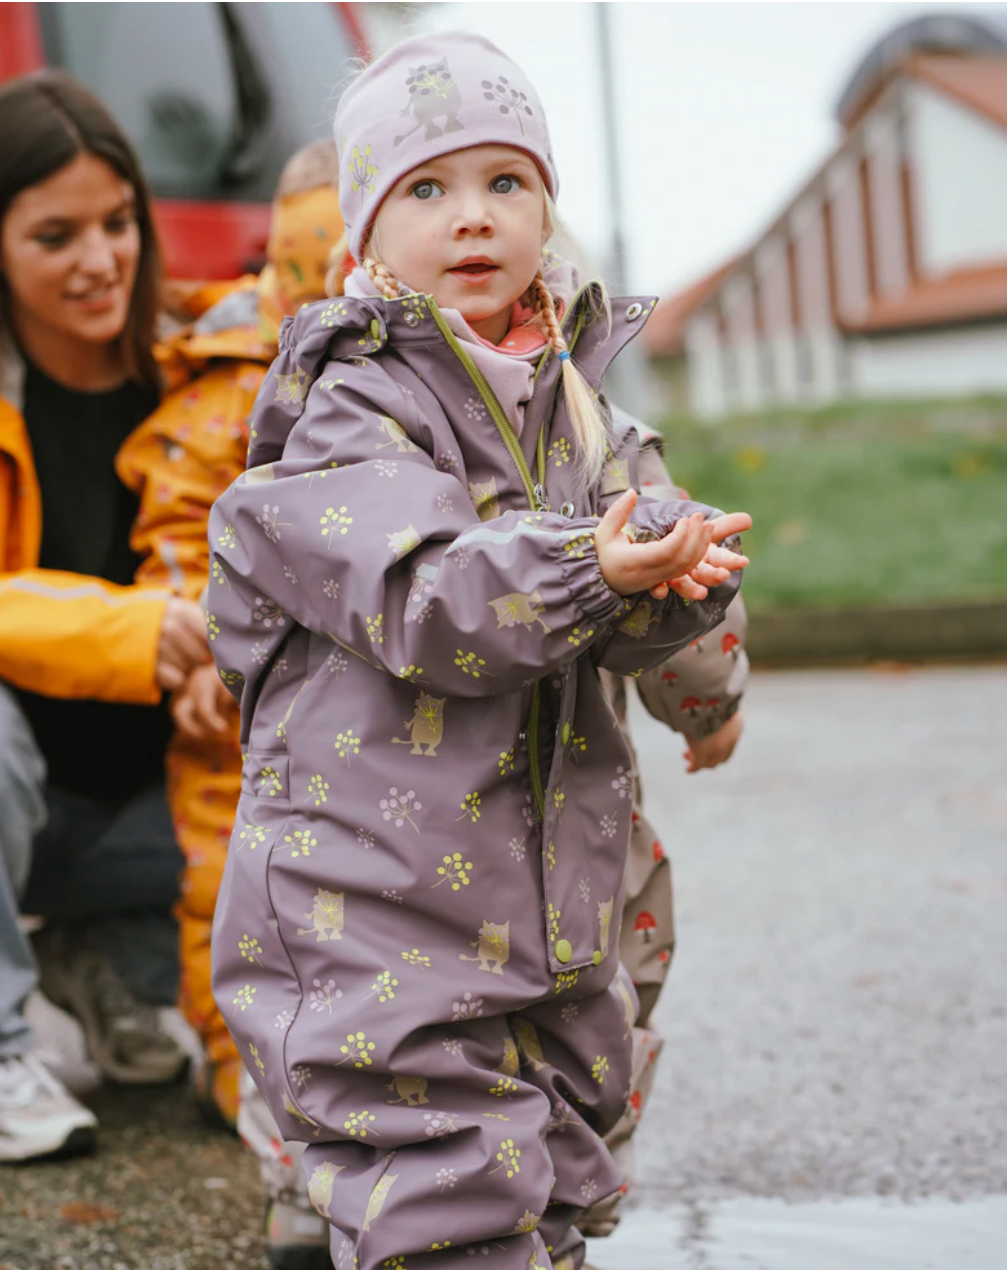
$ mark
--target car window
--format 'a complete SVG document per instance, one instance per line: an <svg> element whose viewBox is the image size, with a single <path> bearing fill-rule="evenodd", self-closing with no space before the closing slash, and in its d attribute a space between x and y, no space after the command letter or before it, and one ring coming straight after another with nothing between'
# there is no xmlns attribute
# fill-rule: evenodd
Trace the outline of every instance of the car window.
<svg viewBox="0 0 1008 1270"><path fill-rule="evenodd" d="M220 5L208 3L152 4L56 3L39 6L48 62L61 66L90 87L110 108L139 151L143 168L156 195L205 198L220 193L228 159L240 132L237 93Z"/></svg>
<svg viewBox="0 0 1008 1270"><path fill-rule="evenodd" d="M345 85L355 51L333 6L327 3L192 3L55 3L39 5L47 62L64 68L88 85L106 102L134 143L151 186L157 197L242 201L269 201L281 169L293 151L310 140L330 134L337 88Z"/></svg>

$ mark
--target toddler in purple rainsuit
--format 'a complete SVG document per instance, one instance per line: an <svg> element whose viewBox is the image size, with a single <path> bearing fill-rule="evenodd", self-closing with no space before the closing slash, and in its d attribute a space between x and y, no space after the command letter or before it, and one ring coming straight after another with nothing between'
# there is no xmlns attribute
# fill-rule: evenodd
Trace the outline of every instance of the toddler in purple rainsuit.
<svg viewBox="0 0 1008 1270"><path fill-rule="evenodd" d="M344 216L357 269L341 299L306 307L281 330L280 351L252 411L248 469L213 508L207 632L223 680L241 700L245 779L214 929L214 993L251 1073L285 1136L303 1140L311 1201L333 1225L331 1251L342 1270L440 1270L484 1253L487 1270L580 1265L576 1215L622 1181L601 1139L622 1113L628 1087L635 1000L618 963L618 926L633 795L632 760L599 681L599 668L632 675L662 661L721 621L746 561L733 544L750 519L687 503L636 499L636 433L614 426L599 385L610 360L640 329L653 300L606 301L598 284L576 287L571 268L546 250L558 182L540 102L518 67L479 36L443 35L407 40L366 70L343 96L335 121Z"/></svg>

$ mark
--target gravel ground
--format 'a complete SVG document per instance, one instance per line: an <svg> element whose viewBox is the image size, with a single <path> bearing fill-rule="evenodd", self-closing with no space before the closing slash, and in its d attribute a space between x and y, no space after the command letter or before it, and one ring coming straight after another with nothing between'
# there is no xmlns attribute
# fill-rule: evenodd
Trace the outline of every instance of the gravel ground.
<svg viewBox="0 0 1008 1270"><path fill-rule="evenodd" d="M729 768L688 779L680 774L679 744L645 716L634 719L651 813L676 867L680 944L659 1017L668 1045L640 1138L638 1203L624 1234L667 1222L669 1266L714 1270L744 1266L826 1270L817 1250L864 1209L866 1243L840 1270L896 1266L877 1256L880 1204L815 1205L828 1198L885 1196L889 1203L932 1196L956 1199L1004 1193L1005 919L1004 672L1001 668L768 673L753 678L744 743ZM0 1270L265 1270L256 1168L234 1140L201 1124L184 1087L158 1091L102 1091L93 1102L102 1122L102 1148L96 1158L0 1171ZM739 1195L796 1201L787 1256L750 1257L747 1250L779 1228L777 1212ZM953 1205L893 1210L924 1213L954 1240ZM963 1256L951 1270L994 1266ZM721 1251L707 1254L714 1228Z"/></svg>

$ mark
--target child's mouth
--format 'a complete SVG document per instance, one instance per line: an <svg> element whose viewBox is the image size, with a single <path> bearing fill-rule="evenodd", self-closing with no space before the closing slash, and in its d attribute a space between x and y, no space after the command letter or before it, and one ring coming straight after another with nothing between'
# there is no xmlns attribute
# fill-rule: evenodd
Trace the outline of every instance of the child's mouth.
<svg viewBox="0 0 1008 1270"><path fill-rule="evenodd" d="M448 270L452 275L468 283L476 283L488 281L498 270L498 267L486 259L466 261Z"/></svg>

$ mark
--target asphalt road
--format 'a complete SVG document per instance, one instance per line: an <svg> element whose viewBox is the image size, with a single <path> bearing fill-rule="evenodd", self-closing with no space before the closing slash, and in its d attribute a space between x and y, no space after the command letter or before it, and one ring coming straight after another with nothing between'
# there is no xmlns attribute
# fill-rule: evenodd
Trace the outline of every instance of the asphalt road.
<svg viewBox="0 0 1008 1270"><path fill-rule="evenodd" d="M594 1261L615 1270L1000 1270L1004 1263L1005 1111L1005 941L1004 670L988 668L779 673L756 676L749 696L746 738L727 769L685 778L676 739L646 718L634 717L650 813L676 866L679 948L658 1016L668 1047L640 1138L637 1204L616 1238L591 1250ZM262 1270L261 1205L254 1165L233 1141L202 1126L183 1089L152 1092L103 1090L95 1102L103 1127L102 1151L93 1159L0 1172L0 1270Z"/></svg>

